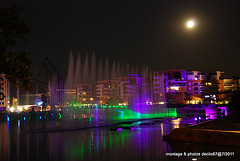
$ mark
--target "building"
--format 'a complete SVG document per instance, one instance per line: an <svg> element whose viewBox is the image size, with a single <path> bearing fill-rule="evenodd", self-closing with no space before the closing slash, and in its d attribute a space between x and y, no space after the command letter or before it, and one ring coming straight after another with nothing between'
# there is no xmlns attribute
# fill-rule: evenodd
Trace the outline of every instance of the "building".
<svg viewBox="0 0 240 161"><path fill-rule="evenodd" d="M92 104L97 100L93 99L95 98L94 95L94 89L95 89L93 85L94 84L80 84L76 85L76 98L78 103L88 104Z"/></svg>
<svg viewBox="0 0 240 161"><path fill-rule="evenodd" d="M96 85L88 84L80 84L76 86L77 96L77 102L85 103L90 104L96 103L100 104L117 105L123 105L144 104L148 105L159 104L166 104L170 107L176 104L180 106L188 104L197 104L216 103L220 100L226 99L225 98L224 92L230 90L236 90L239 85L239 79L220 79L223 72L219 71L199 71L183 70L173 69L171 70L167 70L154 72L153 76L147 77L141 77L136 74L130 74L129 76L121 77L117 78L113 80L106 80L98 81Z"/></svg>
<svg viewBox="0 0 240 161"><path fill-rule="evenodd" d="M2 111L6 111L8 107L9 100L8 95L8 82L5 76L5 74L0 74L0 93L1 91L0 100L0 112Z"/></svg>
<svg viewBox="0 0 240 161"><path fill-rule="evenodd" d="M179 70L170 70L158 71L154 73L153 81L154 103L159 104L167 103L168 105L175 104L191 104L208 103L212 103L218 99L218 94L223 91L223 82L220 78L223 72L219 71L211 72L195 71Z"/></svg>
<svg viewBox="0 0 240 161"><path fill-rule="evenodd" d="M240 80L236 78L227 78L223 79L224 92L225 91L234 91L238 90L240 84Z"/></svg>
<svg viewBox="0 0 240 161"><path fill-rule="evenodd" d="M163 71L158 71L154 73L153 82L153 87L154 99L153 99L155 104L162 104L166 103L173 104L184 104L185 102L184 97L185 99L186 87L186 71L184 70L167 70Z"/></svg>
<svg viewBox="0 0 240 161"><path fill-rule="evenodd" d="M119 82L118 86L119 90L119 99L120 103L126 104L128 105L134 103L138 100L139 100L139 97L144 94L144 92L142 88L142 78L137 74L131 74L127 77L122 77L118 78L118 82Z"/></svg>
<svg viewBox="0 0 240 161"><path fill-rule="evenodd" d="M193 104L206 103L214 103L219 99L220 95L219 95L223 90L223 81L221 80L220 79L223 72L219 71L212 72L194 71L186 71L186 89L187 89L186 93L186 97L187 103Z"/></svg>
<svg viewBox="0 0 240 161"><path fill-rule="evenodd" d="M116 80L103 80L101 81L97 81L96 89L97 103L100 104L111 104L115 105L119 103L118 94L119 94L118 89L118 81Z"/></svg>

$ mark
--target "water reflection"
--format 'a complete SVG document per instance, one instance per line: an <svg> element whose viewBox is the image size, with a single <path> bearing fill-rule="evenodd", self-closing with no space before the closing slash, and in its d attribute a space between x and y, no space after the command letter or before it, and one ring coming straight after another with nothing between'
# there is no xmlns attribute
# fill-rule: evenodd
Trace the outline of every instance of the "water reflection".
<svg viewBox="0 0 240 161"><path fill-rule="evenodd" d="M30 132L28 129L40 127L49 127L57 125L53 122L26 122L22 121L18 122L0 122L0 161L7 161L11 160L18 161L22 160L29 161L60 161L99 160L112 160L116 161L137 160L191 160L191 158L180 158L166 157L166 152L177 151L182 150L185 145L168 144L162 141L162 136L170 132L174 128L184 126L181 120L170 120L167 122L160 122L150 126L138 126L139 122L135 123L136 129L134 130L123 130L119 132L115 131L109 131L110 127L95 128L69 132L49 133Z"/></svg>

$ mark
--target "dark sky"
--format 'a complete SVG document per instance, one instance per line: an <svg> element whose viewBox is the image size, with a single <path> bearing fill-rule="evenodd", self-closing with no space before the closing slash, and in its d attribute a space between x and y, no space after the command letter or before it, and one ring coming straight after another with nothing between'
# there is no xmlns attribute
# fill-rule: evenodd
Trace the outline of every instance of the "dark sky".
<svg viewBox="0 0 240 161"><path fill-rule="evenodd" d="M33 25L34 29L26 45L19 45L19 48L24 48L31 53L34 64L33 69L37 70L39 61L47 57L51 60L62 75L66 75L68 64L69 54L71 50L75 56L79 53L84 56L87 51L90 54L95 51L97 59L101 58L105 60L106 56L111 60L138 65L148 65L149 68L158 70L171 69L206 70L224 70L227 76L237 75L240 76L240 30L240 2L231 0L0 0L0 2L9 3L14 2L21 3L25 3L27 9L24 13L24 19L29 23ZM185 27L185 21L190 18L195 18L197 25L195 29L189 31Z"/></svg>

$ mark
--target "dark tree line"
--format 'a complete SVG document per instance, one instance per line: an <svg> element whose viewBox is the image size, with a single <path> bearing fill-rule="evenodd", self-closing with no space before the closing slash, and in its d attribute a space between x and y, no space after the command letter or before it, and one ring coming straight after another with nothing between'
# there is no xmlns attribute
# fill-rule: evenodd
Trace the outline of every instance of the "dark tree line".
<svg viewBox="0 0 240 161"><path fill-rule="evenodd" d="M32 87L30 83L32 75L32 73L30 70L30 66L32 63L29 52L25 51L15 52L14 48L18 42L25 42L27 39L32 29L32 26L24 22L23 17L22 19L22 14L25 9L24 5L14 5L10 6L5 6L0 8L0 74L6 74L5 76L8 80L15 88L19 88L19 86L26 91L31 91Z"/></svg>

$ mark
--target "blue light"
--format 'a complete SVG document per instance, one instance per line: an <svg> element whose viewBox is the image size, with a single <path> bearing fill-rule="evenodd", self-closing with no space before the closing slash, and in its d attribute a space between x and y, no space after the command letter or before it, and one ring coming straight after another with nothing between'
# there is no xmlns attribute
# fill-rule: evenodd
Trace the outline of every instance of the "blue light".
<svg viewBox="0 0 240 161"><path fill-rule="evenodd" d="M201 120L201 117L199 117L199 120Z"/></svg>
<svg viewBox="0 0 240 161"><path fill-rule="evenodd" d="M197 121L197 118L195 118L195 121Z"/></svg>
<svg viewBox="0 0 240 161"><path fill-rule="evenodd" d="M7 116L7 121L8 123L10 119L8 115Z"/></svg>
<svg viewBox="0 0 240 161"><path fill-rule="evenodd" d="M38 106L40 106L44 103L41 101L39 101L37 102Z"/></svg>
<svg viewBox="0 0 240 161"><path fill-rule="evenodd" d="M23 118L24 122L26 119L24 116Z"/></svg>
<svg viewBox="0 0 240 161"><path fill-rule="evenodd" d="M117 111L122 114L125 112L118 110Z"/></svg>
<svg viewBox="0 0 240 161"><path fill-rule="evenodd" d="M41 120L42 117L40 115L39 119Z"/></svg>

